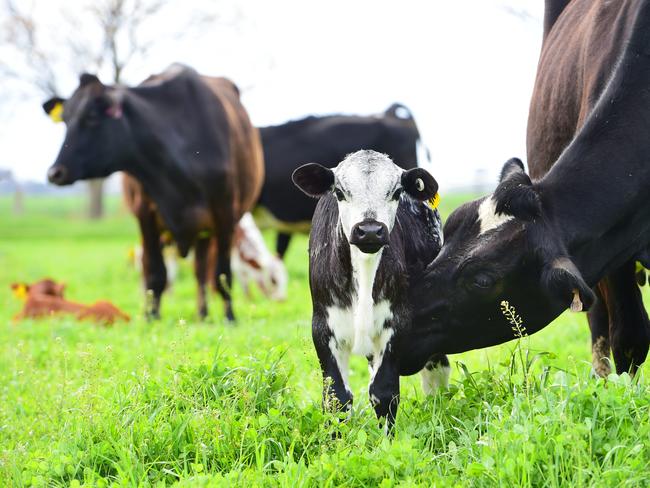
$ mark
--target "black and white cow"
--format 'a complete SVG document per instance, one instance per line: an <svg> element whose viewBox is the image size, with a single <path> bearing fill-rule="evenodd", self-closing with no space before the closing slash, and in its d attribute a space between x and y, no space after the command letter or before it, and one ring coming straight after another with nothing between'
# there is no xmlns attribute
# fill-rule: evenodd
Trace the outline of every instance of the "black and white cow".
<svg viewBox="0 0 650 488"><path fill-rule="evenodd" d="M443 241L439 214L426 202L436 196L438 187L434 178L421 167L403 171L387 155L365 149L349 155L332 170L315 163L303 165L293 173L293 181L306 194L320 199L313 217L309 248L310 262L310 285L313 305L312 332L324 379L324 405L329 405L329 399L335 397L340 408L350 409L353 396L348 383L348 361L351 353L367 357L370 373L369 395L378 418L385 418L388 430L393 425L399 401L399 377L422 371L423 390L428 393L437 387L448 385L449 365L446 356L439 354L429 357L424 361L413 361L409 352L419 334L411 326L411 306L408 300L408 290L414 279L438 253Z"/></svg>
<svg viewBox="0 0 650 488"><path fill-rule="evenodd" d="M255 215L258 225L269 227L278 231L276 250L279 256L283 257L288 247L293 232L308 232L316 203L288 183L291 173L306 161L319 163L329 168L333 167L350 154L361 149L370 149L389 155L394 162L404 169L411 169L422 165L428 158L428 152L423 144L414 117L408 108L400 104L394 104L382 113L374 115L342 115L312 116L279 125L259 128L264 154L265 176Z"/></svg>

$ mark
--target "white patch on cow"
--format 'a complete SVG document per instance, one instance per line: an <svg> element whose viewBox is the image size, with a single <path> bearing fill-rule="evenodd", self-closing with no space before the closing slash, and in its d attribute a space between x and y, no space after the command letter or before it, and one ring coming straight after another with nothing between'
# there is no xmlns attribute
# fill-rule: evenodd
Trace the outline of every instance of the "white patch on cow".
<svg viewBox="0 0 650 488"><path fill-rule="evenodd" d="M451 369L449 366L440 364L430 369L426 367L421 370L421 381L423 392L427 395L432 395L438 388L447 388Z"/></svg>
<svg viewBox="0 0 650 488"><path fill-rule="evenodd" d="M386 300L375 305L372 295L376 272L380 262L383 250L373 254L365 254L355 247L351 245L351 260L354 280L356 285L356 295L353 299L353 314L354 340L352 350L354 354L366 356L374 353L373 341L381 332L385 320L391 317L390 305Z"/></svg>
<svg viewBox="0 0 650 488"><path fill-rule="evenodd" d="M236 227L231 255L231 263L234 274L248 296L250 284L255 282L264 295L273 300L280 301L286 299L286 291L288 279L286 269L282 261L268 250L261 233L250 213L245 213Z"/></svg>
<svg viewBox="0 0 650 488"><path fill-rule="evenodd" d="M327 308L328 317L327 322L333 336L330 342L330 348L339 366L340 371L347 388L348 369L348 359L350 352L368 357L373 356L373 362L369 364L370 384L381 363L388 343L394 333L394 329L384 327L385 322L393 317L389 300L383 300L375 304L372 298L372 289L375 274L381 253L373 255L368 255L371 259L358 257L357 271L353 271L357 292L353 298L352 307L344 308L333 306ZM357 250L358 254L364 254Z"/></svg>
<svg viewBox="0 0 650 488"><path fill-rule="evenodd" d="M346 348L351 351L354 340L353 313L351 308L343 308L335 306L332 306L327 308L328 317L327 322L328 326L337 342L339 348Z"/></svg>
<svg viewBox="0 0 650 488"><path fill-rule="evenodd" d="M512 215L496 212L496 202L492 196L485 199L479 206L478 211L478 218L480 225L480 229L479 236L489 231L497 228L514 218Z"/></svg>
<svg viewBox="0 0 650 488"><path fill-rule="evenodd" d="M278 219L265 207L259 205L252 211L257 227L263 230L271 229L279 232L292 233L301 233L308 234L311 227L311 220L298 222L285 222Z"/></svg>
<svg viewBox="0 0 650 488"><path fill-rule="evenodd" d="M334 169L336 184L346 196L346 200L338 202L339 218L344 234L349 241L353 226L367 218L371 218L385 225L390 233L393 227L399 202L391 197L396 189L401 187L401 177L403 170L397 166L385 155L368 151L360 151L349 156Z"/></svg>
<svg viewBox="0 0 650 488"><path fill-rule="evenodd" d="M332 338L329 343L329 346L338 368L346 391L351 395L351 390L349 386L349 362L350 350L346 347L337 342L335 338Z"/></svg>

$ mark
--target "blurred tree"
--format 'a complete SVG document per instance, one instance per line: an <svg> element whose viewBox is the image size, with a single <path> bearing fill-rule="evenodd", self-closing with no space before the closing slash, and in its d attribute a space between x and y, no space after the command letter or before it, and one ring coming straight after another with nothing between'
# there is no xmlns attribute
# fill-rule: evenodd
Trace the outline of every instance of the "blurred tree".
<svg viewBox="0 0 650 488"><path fill-rule="evenodd" d="M76 74L86 71L98 72L114 83L121 83L127 67L142 59L155 47L161 45L161 32L169 40L198 33L208 25L212 25L219 19L213 8L221 2L206 2L201 6L194 5L191 17L179 19L175 12L184 2L180 0L86 0L78 2L44 0L28 2L13 0L4 0L3 20L0 24L0 77L26 85L42 97L60 95L60 79L72 70ZM103 180L89 180L89 217L100 218L103 214ZM165 25L160 29L161 19Z"/></svg>

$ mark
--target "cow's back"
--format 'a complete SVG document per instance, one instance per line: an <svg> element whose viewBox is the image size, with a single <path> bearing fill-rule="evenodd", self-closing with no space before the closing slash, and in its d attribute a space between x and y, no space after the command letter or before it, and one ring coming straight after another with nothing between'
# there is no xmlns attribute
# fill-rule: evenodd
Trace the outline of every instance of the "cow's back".
<svg viewBox="0 0 650 488"><path fill-rule="evenodd" d="M201 78L210 88L221 102L224 108L228 121L230 140L232 152L235 189L239 206L236 210L236 218L238 219L253 208L258 199L264 179L264 168L262 148L258 129L253 126L247 112L241 103L239 89L227 78L202 76Z"/></svg>
<svg viewBox="0 0 650 488"><path fill-rule="evenodd" d="M413 119L403 119L393 116L373 117L336 116L309 117L278 126L264 127L260 129L264 151L266 173L259 204L280 221L273 224L279 228L287 231L308 229L309 225L303 225L310 221L316 207L315 201L290 184L292 172L302 164L313 162L332 168L350 154L359 150L368 149L386 154L399 166L405 169L417 168L417 157L416 144L419 137L419 133Z"/></svg>
<svg viewBox="0 0 650 488"><path fill-rule="evenodd" d="M535 179L541 178L551 167L582 125L598 100L613 72L631 32L639 0L573 0L563 11L545 38L540 57L529 113L527 132L527 152L530 174Z"/></svg>

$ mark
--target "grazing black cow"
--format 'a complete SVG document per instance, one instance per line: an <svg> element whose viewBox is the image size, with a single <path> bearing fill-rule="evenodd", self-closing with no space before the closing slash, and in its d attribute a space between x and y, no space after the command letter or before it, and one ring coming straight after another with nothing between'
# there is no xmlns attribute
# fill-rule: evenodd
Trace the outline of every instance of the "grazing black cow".
<svg viewBox="0 0 650 488"><path fill-rule="evenodd" d="M151 77L137 87L106 86L94 75L82 74L79 86L68 100L54 98L42 105L47 113L58 116L62 108L67 130L63 145L55 162L48 172L49 181L58 185L66 185L82 179L105 177L116 171L123 171L131 175L124 180L128 201L139 222L143 241L143 269L147 289L152 291L153 299L147 309L148 317L159 317L160 298L166 284L166 272L161 250L160 233L166 229L170 231L181 255L185 256L193 245L195 250L195 271L199 286L198 305L200 319L208 315L205 291L208 271L217 276L216 283L223 300L227 319L234 320L230 295L231 276L230 253L234 229L241 216L252 208L258 197L263 177L263 161L258 131L251 125L235 84L224 78L204 77L186 66L174 65L164 73ZM208 270L207 255L211 235L216 235L219 251L215 269Z"/></svg>
<svg viewBox="0 0 650 488"><path fill-rule="evenodd" d="M510 160L504 167L500 183L493 194L462 206L451 214L444 227L445 244L424 275L419 287L413 289L412 301L418 304L414 323L422 331L420 349L411 354L424 358L436 352L454 353L501 343L513 338L513 324L521 319L528 335L538 331L569 307L575 311L588 309L595 300L591 287L614 270L624 266L650 243L650 88L650 0L624 2L630 10L631 30L605 88L580 130L547 173L534 183L525 173L520 160ZM626 337L620 339L623 354L615 358L618 371L632 371L645 360L650 342L648 326L625 331ZM618 2L607 2L612 7Z"/></svg>
<svg viewBox="0 0 650 488"><path fill-rule="evenodd" d="M544 40L530 110L527 134L528 164L533 181L544 176L583 125L604 91L633 28L638 1L596 2L589 0L576 0L570 3L559 0L547 0ZM588 313L592 339L592 359L594 371L605 377L611 372L609 356L611 348L619 371L626 371L631 367L630 342L636 342L638 335L643 336L648 327L648 319L640 292L634 284L638 281L641 285L645 280L645 271L636 268L632 259L602 278L594 289L598 299Z"/></svg>
<svg viewBox="0 0 650 488"><path fill-rule="evenodd" d="M348 360L351 353L367 357L370 371L369 396L379 418L386 417L386 425L389 430L394 421L399 401L399 376L422 372L423 388L428 392L438 386L446 386L449 372L449 363L445 355L431 355L422 361L414 360L410 354L411 343L406 339L411 331L411 307L408 301L408 289L412 281L437 254L442 242L439 213L424 202L436 196L438 185L432 176L421 168L404 171L393 163L387 156L373 151L360 151L350 155L332 170L314 163L302 166L293 173L293 182L310 197L320 197L314 216L309 246L310 264L310 285L313 305L312 332L324 379L324 404L329 405L328 399L334 398L342 408L350 408L353 397L348 384Z"/></svg>
<svg viewBox="0 0 650 488"><path fill-rule="evenodd" d="M424 149L420 144L420 135L412 115L403 105L394 104L379 116L351 116L339 115L319 117L309 117L280 125L260 128L265 162L265 178L260 197L256 219L260 224L279 230L276 249L281 258L287 250L292 232L308 232L316 202L306 196L296 188L287 184L293 171L306 161L318 163L330 168L335 166L349 154L362 149L371 149L389 155L398 166L407 169L418 167L418 149Z"/></svg>

